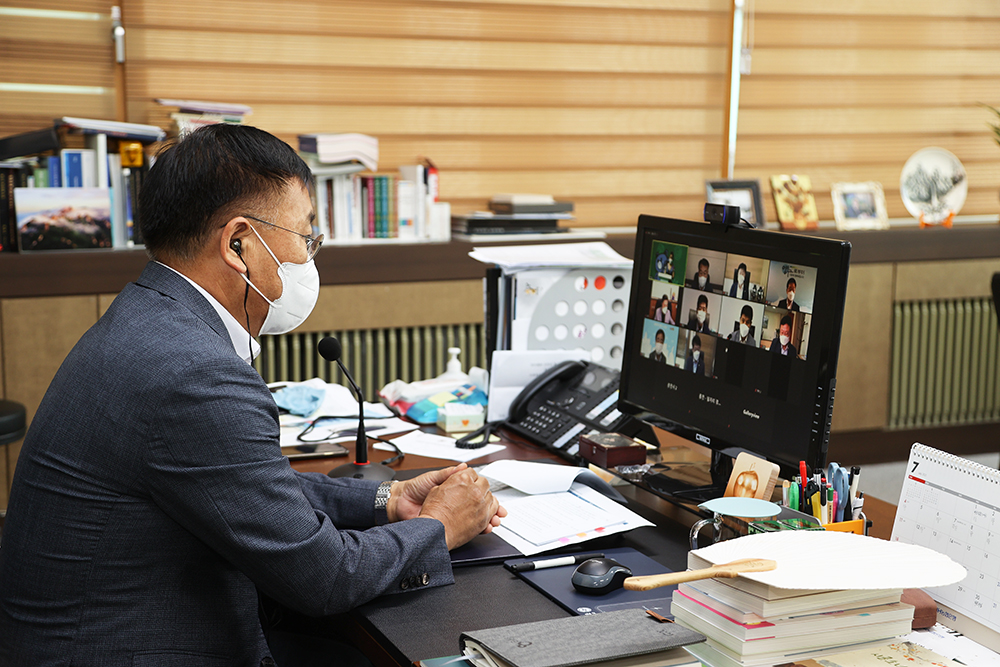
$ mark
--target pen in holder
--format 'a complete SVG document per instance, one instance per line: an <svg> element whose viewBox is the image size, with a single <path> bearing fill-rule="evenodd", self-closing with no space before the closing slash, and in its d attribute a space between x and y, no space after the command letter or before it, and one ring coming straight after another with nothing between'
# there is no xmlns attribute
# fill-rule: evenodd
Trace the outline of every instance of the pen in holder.
<svg viewBox="0 0 1000 667"><path fill-rule="evenodd" d="M760 499L737 497L723 497L710 500L700 504L698 508L712 513L713 517L700 520L692 526L690 534L690 546L692 550L698 549L698 537L701 530L708 525L713 525L713 543L720 541L724 519L728 517L745 524L744 519L758 519L775 517L780 513L781 509L777 504Z"/></svg>

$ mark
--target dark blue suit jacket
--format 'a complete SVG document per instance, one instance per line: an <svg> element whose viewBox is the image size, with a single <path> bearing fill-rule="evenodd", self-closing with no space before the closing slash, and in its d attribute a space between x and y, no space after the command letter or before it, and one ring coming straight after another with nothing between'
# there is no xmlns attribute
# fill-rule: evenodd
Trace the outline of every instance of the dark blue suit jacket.
<svg viewBox="0 0 1000 667"><path fill-rule="evenodd" d="M260 376L237 356L219 314L186 280L163 266L150 263L137 283L127 286L104 315L78 342L57 373L32 421L17 464L0 553L0 665L258 665L268 652L259 622L257 588L289 607L314 616L343 612L378 595L417 585L438 585L453 582L442 523L424 518L367 529L387 521L374 510L375 483L294 472L280 452L277 408Z"/></svg>

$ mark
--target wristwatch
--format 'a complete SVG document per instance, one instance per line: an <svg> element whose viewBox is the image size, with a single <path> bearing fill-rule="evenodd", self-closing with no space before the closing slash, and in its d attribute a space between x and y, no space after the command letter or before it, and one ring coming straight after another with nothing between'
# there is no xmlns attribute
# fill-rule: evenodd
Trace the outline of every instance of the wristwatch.
<svg viewBox="0 0 1000 667"><path fill-rule="evenodd" d="M391 488L395 481L384 481L379 484L376 491L374 507L377 510L386 510L389 499L391 495Z"/></svg>

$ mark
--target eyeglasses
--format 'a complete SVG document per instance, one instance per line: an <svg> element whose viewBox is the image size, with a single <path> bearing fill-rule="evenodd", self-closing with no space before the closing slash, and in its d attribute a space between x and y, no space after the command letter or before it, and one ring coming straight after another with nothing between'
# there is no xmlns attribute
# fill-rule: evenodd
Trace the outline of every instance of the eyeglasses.
<svg viewBox="0 0 1000 667"><path fill-rule="evenodd" d="M244 217L258 222L283 230L301 237L306 240L307 260L312 260L320 248L325 236L321 234L315 237L304 235L294 231L244 213Z"/></svg>

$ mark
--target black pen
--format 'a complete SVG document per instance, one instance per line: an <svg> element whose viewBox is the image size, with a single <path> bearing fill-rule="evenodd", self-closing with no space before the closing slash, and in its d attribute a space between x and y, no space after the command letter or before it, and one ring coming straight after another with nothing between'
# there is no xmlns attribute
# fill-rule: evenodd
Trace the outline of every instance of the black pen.
<svg viewBox="0 0 1000 667"><path fill-rule="evenodd" d="M604 553L588 553L564 557L533 561L526 561L512 564L507 567L514 572L523 572L560 566L575 565L592 558L600 558L604 557Z"/></svg>

